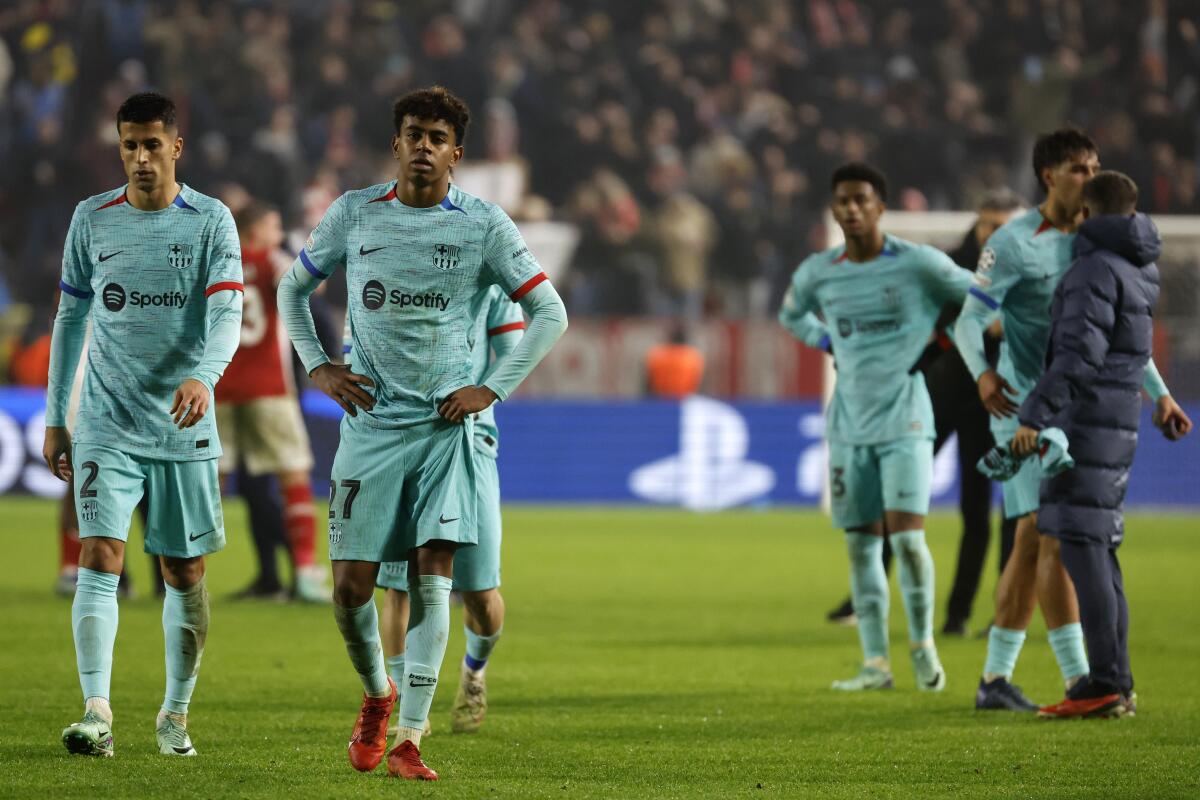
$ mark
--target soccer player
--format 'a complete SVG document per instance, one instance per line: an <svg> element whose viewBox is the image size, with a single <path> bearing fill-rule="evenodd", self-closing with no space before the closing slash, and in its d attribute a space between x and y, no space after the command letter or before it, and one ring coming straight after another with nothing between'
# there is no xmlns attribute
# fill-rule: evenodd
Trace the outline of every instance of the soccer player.
<svg viewBox="0 0 1200 800"><path fill-rule="evenodd" d="M249 476L277 475L284 500L283 523L294 571L294 595L307 602L329 602L330 592L325 583L325 570L315 562L315 521L311 484L312 452L291 375L290 360L284 361L276 301L277 273L274 259L285 236L279 212L265 204L252 200L235 217L241 243L245 291L240 345L218 389L216 410L218 425L223 434L224 450L220 464L223 477L234 471L240 457ZM270 547L270 559L274 559L274 546Z"/></svg>
<svg viewBox="0 0 1200 800"><path fill-rule="evenodd" d="M1075 585L1089 657L1089 675L1074 685L1063 702L1041 709L1040 716L1054 718L1120 716L1133 711L1133 682L1128 653L1129 616L1116 552L1124 536L1122 506L1137 443L1140 412L1140 390L1153 342L1153 314L1159 292L1156 260L1162 248L1157 229L1148 216L1136 213L1137 187L1126 175L1102 171L1083 187L1083 217L1075 247L1076 258L1053 295L1047 368L1020 408L1020 426L1011 446L1015 456L1030 456L1038 447L1039 431L1056 426L1066 434L1076 467L1042 482L1039 529L1060 541L1062 559ZM1192 422L1182 413L1176 420L1160 421L1168 439L1176 440L1190 431Z"/></svg>
<svg viewBox="0 0 1200 800"><path fill-rule="evenodd" d="M461 100L439 86L406 94L393 107L392 155L398 163L398 180L344 194L331 206L279 287L279 310L312 382L345 409L331 476L329 536L334 578L335 617L366 694L347 752L353 767L372 771L385 756L388 720L398 697L382 655L373 595L380 562L408 559L411 613L405 640L405 684L400 706L399 744L387 754L390 775L435 781L438 775L421 761L419 746L446 647L455 549L476 544L478 527L473 415L508 397L566 329L566 309L510 219L498 207L467 194L450 184L450 170L460 161L470 112ZM496 283L531 316L529 329L516 348L493 366L481 385L472 382L473 333L479 296ZM332 365L321 347L307 307L307 297L342 263L346 265L353 341L349 366Z"/></svg>
<svg viewBox="0 0 1200 800"><path fill-rule="evenodd" d="M158 555L166 585L163 618L166 659L166 693L156 724L159 752L190 757L196 754L187 729L187 713L207 635L209 616L203 555L222 549L225 540L217 468L220 446L210 404L211 394L238 343L242 297L240 250L231 214L223 204L176 182L175 167L183 148L172 100L159 94L142 92L127 99L117 112L118 144L129 184L78 203L64 249L60 302L54 328L43 455L52 471L64 480L73 475L82 549L71 620L85 707L83 719L62 731L63 742L71 753L101 756L113 755L110 682L118 613L116 594L132 512L144 493L150 501L145 551ZM93 330L74 436L65 426L67 402L90 315Z"/></svg>
<svg viewBox="0 0 1200 800"><path fill-rule="evenodd" d="M893 686L887 638L888 584L881 557L885 524L893 548L899 557L899 577L908 623L911 657L919 690L942 691L946 680L933 640L934 565L925 540L924 519L929 507L935 430L930 400L922 374L908 369L920 356L945 302L961 302L970 284L970 275L938 250L883 234L878 223L886 207L887 185L884 175L867 164L849 163L833 172L831 210L845 236L846 244L808 257L797 269L778 319L807 344L829 348L836 360L838 378L828 412L827 432L834 527L845 529L851 564L851 593L865 661L857 676L833 683L840 690L884 689Z"/></svg>
<svg viewBox="0 0 1200 800"><path fill-rule="evenodd" d="M454 590L462 592L466 646L458 689L451 712L451 730L459 733L476 731L483 723L487 709L485 669L501 634L506 606L500 592L500 551L502 529L498 474L496 464L499 434L493 411L490 407L474 415L474 450L478 496L477 516L478 544L461 549L455 553L453 573ZM473 332L472 381L483 381L494 358L502 358L518 347L525 325L521 309L497 286L492 286L482 299ZM386 562L380 569L378 585L386 589L382 626L384 652L390 674L403 695L404 665L404 639L408 616L407 562Z"/></svg>
<svg viewBox="0 0 1200 800"><path fill-rule="evenodd" d="M1046 195L1043 203L1005 224L991 237L981 254L975 281L955 327L955 342L977 385L981 400L992 417L992 430L996 443L1010 443L1017 429L1016 410L1042 374L1050 328L1049 306L1055 289L1071 262L1076 229L1082 218L1082 188L1099 170L1098 148L1084 132L1065 127L1038 138L1033 151L1033 169ZM1037 520L1041 471L1038 459L1026 459L1018 473L1002 484L1005 516L1018 519L1016 542L997 587L995 621L989 633L987 656L976 696L976 709L1038 710L1011 680L1035 605L1040 605L1063 680L1068 689L1089 672L1074 587L1061 561L1059 540L1039 534ZM1157 403L1160 416L1171 419L1182 413L1169 395L1151 359L1147 366L1145 387ZM998 311L1005 333L997 368L990 368L984 351L984 330Z"/></svg>

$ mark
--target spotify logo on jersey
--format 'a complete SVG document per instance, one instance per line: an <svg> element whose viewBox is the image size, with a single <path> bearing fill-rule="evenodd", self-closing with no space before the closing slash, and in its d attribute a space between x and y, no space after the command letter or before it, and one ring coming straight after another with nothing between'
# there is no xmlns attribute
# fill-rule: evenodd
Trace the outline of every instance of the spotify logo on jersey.
<svg viewBox="0 0 1200 800"><path fill-rule="evenodd" d="M126 300L126 294L124 288L115 283L110 283L103 288L102 296L102 300L106 308L110 311L116 312L121 310L125 306Z"/></svg>
<svg viewBox="0 0 1200 800"><path fill-rule="evenodd" d="M377 280L370 280L365 285L363 289L363 304L369 310L374 310L378 309L383 305L386 295L386 291L383 285Z"/></svg>

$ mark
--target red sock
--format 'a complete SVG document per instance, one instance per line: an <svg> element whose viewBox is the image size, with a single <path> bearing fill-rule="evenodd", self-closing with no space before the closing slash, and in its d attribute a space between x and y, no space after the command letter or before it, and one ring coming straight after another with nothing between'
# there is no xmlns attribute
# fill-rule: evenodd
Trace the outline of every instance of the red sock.
<svg viewBox="0 0 1200 800"><path fill-rule="evenodd" d="M295 565L300 568L315 565L315 513L310 485L305 482L284 487L284 521L286 533Z"/></svg>
<svg viewBox="0 0 1200 800"><path fill-rule="evenodd" d="M61 502L60 507L59 533L60 553L60 571L69 567L78 567L81 551L81 545L75 513L73 498L73 486L69 486L67 494Z"/></svg>

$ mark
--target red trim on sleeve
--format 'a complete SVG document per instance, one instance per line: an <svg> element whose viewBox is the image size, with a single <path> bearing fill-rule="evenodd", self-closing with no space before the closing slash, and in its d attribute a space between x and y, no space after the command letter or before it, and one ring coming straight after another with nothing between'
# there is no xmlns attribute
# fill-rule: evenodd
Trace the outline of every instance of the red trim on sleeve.
<svg viewBox="0 0 1200 800"><path fill-rule="evenodd" d="M123 192L119 197L110 201L95 209L95 211L103 210L115 206L125 203L127 200L126 196Z"/></svg>
<svg viewBox="0 0 1200 800"><path fill-rule="evenodd" d="M244 292L244 287L242 283L231 281L225 281L216 283L208 287L205 292L205 296L208 297L222 290L231 290L240 292Z"/></svg>
<svg viewBox="0 0 1200 800"><path fill-rule="evenodd" d="M518 330L523 330L527 327L523 321L519 321L502 325L488 330L486 334L490 337Z"/></svg>
<svg viewBox="0 0 1200 800"><path fill-rule="evenodd" d="M543 272L526 281L523 285L510 295L510 299L515 302L518 301L539 284L544 281L548 280L548 276Z"/></svg>

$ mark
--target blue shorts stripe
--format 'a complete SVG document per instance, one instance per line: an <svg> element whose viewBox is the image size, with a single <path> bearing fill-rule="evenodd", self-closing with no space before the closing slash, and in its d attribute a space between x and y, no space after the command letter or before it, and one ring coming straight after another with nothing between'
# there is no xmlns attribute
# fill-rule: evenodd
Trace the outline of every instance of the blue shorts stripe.
<svg viewBox="0 0 1200 800"><path fill-rule="evenodd" d="M298 255L300 259L307 271L319 280L324 280L329 276L317 269L308 256L305 250L303 248Z"/></svg>
<svg viewBox="0 0 1200 800"><path fill-rule="evenodd" d="M985 304L989 309L994 310L999 308L1000 304L984 292L974 286L969 289L969 294L975 297Z"/></svg>
<svg viewBox="0 0 1200 800"><path fill-rule="evenodd" d="M80 299L87 299L93 296L94 292L81 290L74 287L60 279L59 288L67 294Z"/></svg>

